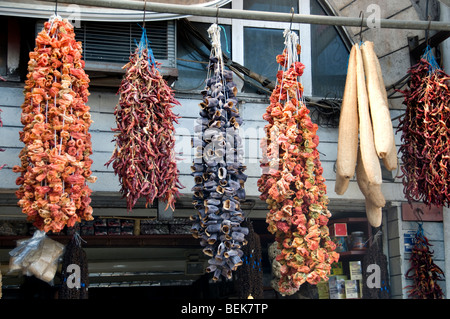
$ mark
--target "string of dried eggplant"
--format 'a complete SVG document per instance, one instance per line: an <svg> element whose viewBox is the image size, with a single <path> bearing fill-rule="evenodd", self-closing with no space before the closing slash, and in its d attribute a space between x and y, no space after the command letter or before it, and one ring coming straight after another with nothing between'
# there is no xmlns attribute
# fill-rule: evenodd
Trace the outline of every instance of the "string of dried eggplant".
<svg viewBox="0 0 450 319"><path fill-rule="evenodd" d="M243 264L243 253L242 248L247 242L248 228L240 225L245 220L240 204L245 198L244 184L247 178L244 172L246 168L243 164L243 151L242 140L239 135L239 128L242 123L238 107L237 91L232 72L224 69L220 39L220 29L217 24L212 24L208 30L212 43L212 47L205 90L202 92L203 100L200 104L201 109L194 128L195 134L193 145L195 151L193 164L191 168L195 184L192 189L194 209L198 210L198 214L191 216L192 224L191 230L193 237L198 238L205 254L210 257L206 271L213 274L213 280L217 281L221 276L231 280L233 271Z"/></svg>

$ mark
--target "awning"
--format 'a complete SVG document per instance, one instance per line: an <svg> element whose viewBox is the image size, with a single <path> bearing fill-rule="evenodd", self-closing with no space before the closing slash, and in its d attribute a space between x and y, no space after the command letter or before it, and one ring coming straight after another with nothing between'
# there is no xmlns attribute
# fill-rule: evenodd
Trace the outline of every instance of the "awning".
<svg viewBox="0 0 450 319"><path fill-rule="evenodd" d="M79 5L62 3L57 3L57 12L62 18L66 18L70 20L91 21L118 22L136 22L143 21L143 11L129 10ZM49 19L55 12L55 2L27 0L0 0L0 15L9 16L16 16L45 19ZM175 0L173 1L164 1L164 3L177 4L182 4L187 6L204 7L221 7L232 1L230 0L214 0L210 1L204 0ZM145 17L147 21L151 21L175 19L189 16L177 14L153 12L146 12ZM162 2L160 1L153 1L154 2Z"/></svg>

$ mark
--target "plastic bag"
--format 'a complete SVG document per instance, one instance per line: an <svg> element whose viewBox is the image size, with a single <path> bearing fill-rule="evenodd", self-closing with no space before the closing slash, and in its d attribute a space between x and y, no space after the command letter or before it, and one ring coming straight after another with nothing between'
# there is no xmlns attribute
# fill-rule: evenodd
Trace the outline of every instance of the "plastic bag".
<svg viewBox="0 0 450 319"><path fill-rule="evenodd" d="M29 276L33 275L37 278L42 280L48 283L52 281L55 275L57 268L59 259L62 255L64 250L64 245L47 237L44 231L37 230L34 234L32 238L17 241L17 247L8 253L11 255L9 266L10 272L18 271L22 271L23 274Z"/></svg>

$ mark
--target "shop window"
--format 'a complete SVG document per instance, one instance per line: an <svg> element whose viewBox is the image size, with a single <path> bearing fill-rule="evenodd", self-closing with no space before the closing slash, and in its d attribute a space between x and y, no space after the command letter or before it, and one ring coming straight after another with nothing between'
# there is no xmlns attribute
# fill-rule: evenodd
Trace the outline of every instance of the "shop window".
<svg viewBox="0 0 450 319"><path fill-rule="evenodd" d="M245 0L243 3L243 9L246 10L264 11L273 12L281 12L283 13L290 12L292 7L297 14L298 12L298 1L286 0L271 1L269 0Z"/></svg>
<svg viewBox="0 0 450 319"><path fill-rule="evenodd" d="M342 97L344 89L347 70L348 57L349 52L339 34L334 26L324 25L311 25L311 58L312 63L311 67L312 75L312 92L314 96L324 97L329 98ZM311 14L320 15L325 15L326 13L316 0L311 0L310 5Z"/></svg>
<svg viewBox="0 0 450 319"><path fill-rule="evenodd" d="M175 83L175 88L179 90L195 91L195 90L204 90L205 79L207 78L207 68L210 54L210 50L197 38L193 36L190 31L182 27L177 27L177 57L178 79ZM227 25L220 25L222 29L221 32L221 42L222 50L227 56L231 58L231 26ZM208 23L193 22L192 25L206 41L210 41L207 30L212 24Z"/></svg>
<svg viewBox="0 0 450 319"><path fill-rule="evenodd" d="M0 75L6 75L7 71L7 51L8 45L7 41L8 41L7 37L8 33L8 29L7 24L8 26L8 20L4 18L0 20L0 28L4 31L0 33Z"/></svg>
<svg viewBox="0 0 450 319"><path fill-rule="evenodd" d="M141 23L115 23L84 21L79 28L75 28L76 39L83 42L83 55L86 65L86 70L116 71L120 71L123 65L129 61L130 54L134 51L140 40L142 32ZM174 21L167 21L146 22L146 28L149 44L157 61L162 64L162 66L171 68L175 67L175 28ZM43 22L37 24L37 31L42 30Z"/></svg>
<svg viewBox="0 0 450 319"><path fill-rule="evenodd" d="M306 96L327 97L342 97L345 79L349 50L334 26L330 26L250 20L219 19L219 24L231 30L227 35L229 41L228 46L232 52L233 60L254 72L263 76L275 83L278 67L275 58L284 48L283 30L290 28L298 33L302 49L301 60L306 66L305 72L302 78ZM320 5L324 1L316 0L303 0L293 1L283 0L275 2L271 0L233 0L232 9L239 9L289 13L293 7L295 13L310 14L327 14ZM176 88L189 89L194 89L201 83L202 75L197 71L202 68L199 64L193 65L179 59L199 59L194 49L188 49L178 38L177 63L179 70L179 79ZM269 93L250 78L246 78L241 91L248 93ZM210 24L214 22L215 18L197 17L190 17L190 21L204 24L203 28L205 33ZM189 68L192 73L186 73L189 79L183 80L183 72L189 72ZM230 41L232 31L233 41Z"/></svg>
<svg viewBox="0 0 450 319"><path fill-rule="evenodd" d="M244 65L249 69L273 81L276 81L276 73L280 66L276 61L275 57L281 53L284 47L284 38L283 34L284 30L267 28L244 27ZM249 84L254 82L250 79L246 79L249 81L244 86L244 92L257 92L258 88L251 84Z"/></svg>

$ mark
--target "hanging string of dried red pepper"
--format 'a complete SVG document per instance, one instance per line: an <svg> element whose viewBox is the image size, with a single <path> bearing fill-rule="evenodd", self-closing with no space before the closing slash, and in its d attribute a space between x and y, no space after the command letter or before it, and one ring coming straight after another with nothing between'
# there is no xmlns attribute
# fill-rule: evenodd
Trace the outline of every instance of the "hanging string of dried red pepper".
<svg viewBox="0 0 450 319"><path fill-rule="evenodd" d="M167 207L175 208L175 201L179 194L179 189L183 187L179 182L179 173L174 150L175 144L175 133L174 122L178 123L178 116L173 113L172 108L180 104L174 97L173 91L169 86L158 69L159 63L155 61L152 52L147 43L146 29L144 27L139 45L130 57L130 61L123 67L126 71L119 90L120 97L114 112L116 118L117 128L112 130L116 132L114 140L116 144L111 159L104 165L109 166L111 162L115 173L119 178L121 186L120 192L126 200L128 211L132 210L139 198L145 198L146 205L152 204L156 198L168 203Z"/></svg>
<svg viewBox="0 0 450 319"><path fill-rule="evenodd" d="M443 299L444 294L438 283L439 280L444 280L444 272L434 263L433 258L434 253L430 248L432 245L424 235L422 224L419 224L419 226L415 236L414 243L410 259L411 268L405 273L405 278L413 280L413 284L406 287L411 289L408 292L408 297L415 299Z"/></svg>
<svg viewBox="0 0 450 319"><path fill-rule="evenodd" d="M270 123L265 126L266 136L261 142L264 157L261 162L263 173L258 182L261 199L266 201L270 210L267 215L268 230L275 235L275 239L281 252L276 259L281 265L281 277L278 284L279 292L286 295L294 294L304 282L315 284L322 280L328 280L332 262L338 261L339 255L334 251L336 246L330 238L327 223L331 214L327 208L328 201L325 182L317 148L319 139L316 133L318 126L311 121L303 99L303 88L298 79L303 73L304 65L297 59L300 52L298 37L293 31L285 30L286 47L281 55L277 55L277 61L283 69L277 72L277 85L270 98L270 103L263 118Z"/></svg>
<svg viewBox="0 0 450 319"><path fill-rule="evenodd" d="M401 169L405 195L408 201L422 201L428 205L444 206L450 204L450 176L448 172L450 168L450 107L448 103L450 99L449 82L450 77L434 63L427 48L427 51L420 61L408 71L410 77L409 86L406 90L400 91L404 96L403 104L406 105L405 115L400 119L398 129L401 133L402 144L399 150L402 163Z"/></svg>
<svg viewBox="0 0 450 319"><path fill-rule="evenodd" d="M15 183L21 187L15 193L19 199L18 204L31 222L40 230L58 232L66 225L70 227L82 220L92 220L91 191L86 182L96 182L96 177L91 175L91 167L92 161L89 157L92 153L91 135L88 131L92 122L87 103L89 94L88 90L89 79L84 70L81 42L76 42L73 26L67 21L58 16L54 16L44 24L44 28L37 36L35 49L30 54L27 78L24 89L25 99L22 105L21 123L25 126L20 133L20 140L26 145L19 154L21 165L13 166L13 171L20 174Z"/></svg>

